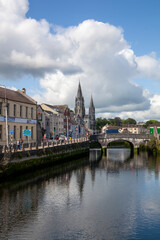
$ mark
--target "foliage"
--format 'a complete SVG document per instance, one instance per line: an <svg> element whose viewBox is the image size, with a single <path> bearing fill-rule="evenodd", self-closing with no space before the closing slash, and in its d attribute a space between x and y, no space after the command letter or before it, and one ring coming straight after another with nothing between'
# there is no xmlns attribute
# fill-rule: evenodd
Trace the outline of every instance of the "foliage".
<svg viewBox="0 0 160 240"><path fill-rule="evenodd" d="M156 123L158 123L158 121L156 120L149 120L142 126L146 128L151 124Z"/></svg>
<svg viewBox="0 0 160 240"><path fill-rule="evenodd" d="M114 120L114 124L117 126L121 126L122 125L122 121L120 117L115 117Z"/></svg>
<svg viewBox="0 0 160 240"><path fill-rule="evenodd" d="M154 150L157 151L157 142L155 137L153 137L149 140L148 145L148 150L153 152Z"/></svg>
<svg viewBox="0 0 160 240"><path fill-rule="evenodd" d="M113 118L108 118L110 119L102 118L97 118L96 121L96 128L97 130L101 130L101 128L107 124L114 126L121 126L123 124L136 124L136 120L131 118L125 119L127 120L122 120L121 118L117 117Z"/></svg>
<svg viewBox="0 0 160 240"><path fill-rule="evenodd" d="M144 143L141 143L139 147L139 148L141 151L145 151L146 149L146 147Z"/></svg>
<svg viewBox="0 0 160 240"><path fill-rule="evenodd" d="M137 123L135 119L131 118L129 118L125 120L122 120L122 124L136 124Z"/></svg>
<svg viewBox="0 0 160 240"><path fill-rule="evenodd" d="M101 130L101 128L107 124L109 124L109 121L105 118L101 119L103 118L97 118L95 122L96 128L97 130Z"/></svg>
<svg viewBox="0 0 160 240"><path fill-rule="evenodd" d="M30 152L28 150L26 154L28 158L29 156L30 158Z"/></svg>

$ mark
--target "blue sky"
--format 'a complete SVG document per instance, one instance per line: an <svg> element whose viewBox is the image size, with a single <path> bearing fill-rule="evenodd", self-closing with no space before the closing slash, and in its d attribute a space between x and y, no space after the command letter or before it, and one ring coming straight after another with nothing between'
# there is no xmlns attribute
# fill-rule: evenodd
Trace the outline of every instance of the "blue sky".
<svg viewBox="0 0 160 240"><path fill-rule="evenodd" d="M160 36L160 13L159 15L160 7L160 0L83 0L79 1L71 0L44 0L29 0L30 8L26 16L39 20L43 18L47 19L51 23L53 23L65 27L77 25L83 21L89 19L93 19L98 21L107 22L116 26L121 26L124 30L125 39L131 44L134 50L136 55L148 54L153 51L157 53L157 56L160 56L159 42Z"/></svg>
<svg viewBox="0 0 160 240"><path fill-rule="evenodd" d="M88 107L91 95L92 93L97 111L97 116L108 117L119 116L123 118L136 116L140 120L145 120L152 118L160 120L160 116L158 113L160 97L160 50L159 46L160 32L160 16L159 12L160 6L160 1L142 0L83 0L79 1L71 0L12 0L4 1L0 0L0 35L4 37L0 39L1 58L0 65L0 84L4 84L11 88L26 88L29 95L36 99L39 103L46 102L53 104L62 104L67 103L72 109L74 106L74 100L79 80L81 81L82 89L85 100L86 107Z"/></svg>

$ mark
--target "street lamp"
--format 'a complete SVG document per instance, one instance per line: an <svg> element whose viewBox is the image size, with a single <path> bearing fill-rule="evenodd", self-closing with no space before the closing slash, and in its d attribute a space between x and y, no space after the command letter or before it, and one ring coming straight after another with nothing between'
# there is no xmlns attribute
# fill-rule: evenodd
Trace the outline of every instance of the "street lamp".
<svg viewBox="0 0 160 240"><path fill-rule="evenodd" d="M7 108L7 104L6 91L6 86L4 85L0 85L5 88L5 111L6 119L5 117L6 121L5 119L6 125L6 145L8 148L8 119Z"/></svg>
<svg viewBox="0 0 160 240"><path fill-rule="evenodd" d="M68 116L66 116L67 120L67 140L68 138Z"/></svg>

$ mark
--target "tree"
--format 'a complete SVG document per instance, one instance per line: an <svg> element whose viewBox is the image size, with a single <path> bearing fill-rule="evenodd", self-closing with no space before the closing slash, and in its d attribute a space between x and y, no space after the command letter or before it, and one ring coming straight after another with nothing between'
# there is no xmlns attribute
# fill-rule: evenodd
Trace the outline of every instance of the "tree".
<svg viewBox="0 0 160 240"><path fill-rule="evenodd" d="M143 125L146 129L150 124L158 123L158 121L156 120L149 120Z"/></svg>
<svg viewBox="0 0 160 240"><path fill-rule="evenodd" d="M131 118L129 118L125 120L122 120L122 123L125 124L136 124L137 123L135 119Z"/></svg>
<svg viewBox="0 0 160 240"><path fill-rule="evenodd" d="M107 124L109 124L109 122L106 118L102 119L103 118L97 118L95 122L96 128L96 130L101 130L101 128Z"/></svg>
<svg viewBox="0 0 160 240"><path fill-rule="evenodd" d="M116 126L121 126L122 125L122 121L120 117L115 117L114 120Z"/></svg>
<svg viewBox="0 0 160 240"><path fill-rule="evenodd" d="M155 150L156 152L157 148L157 142L155 137L153 137L149 140L148 145L148 150L153 152Z"/></svg>

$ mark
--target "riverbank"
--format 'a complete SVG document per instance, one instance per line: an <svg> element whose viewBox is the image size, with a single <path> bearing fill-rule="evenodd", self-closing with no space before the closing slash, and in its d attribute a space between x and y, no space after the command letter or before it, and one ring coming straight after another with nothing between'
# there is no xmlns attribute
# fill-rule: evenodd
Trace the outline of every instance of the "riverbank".
<svg viewBox="0 0 160 240"><path fill-rule="evenodd" d="M32 150L25 152L18 153L14 153L10 156L8 161L6 157L6 160L3 162L1 162L0 169L0 180L2 180L16 175L25 173L29 171L35 171L36 169L40 169L45 167L57 165L75 159L85 156L89 155L89 142L87 141L88 142L69 144L70 145L57 146L55 147L36 150Z"/></svg>

